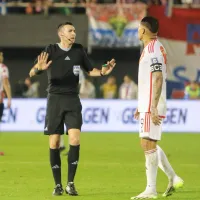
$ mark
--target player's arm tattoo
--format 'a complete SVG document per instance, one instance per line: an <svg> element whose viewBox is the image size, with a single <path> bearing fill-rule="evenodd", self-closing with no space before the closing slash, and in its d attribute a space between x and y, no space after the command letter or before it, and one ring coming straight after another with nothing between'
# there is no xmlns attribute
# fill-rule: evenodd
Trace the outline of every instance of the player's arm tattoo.
<svg viewBox="0 0 200 200"><path fill-rule="evenodd" d="M153 88L151 89L153 89L152 98L152 105L150 105L154 108L158 108L157 107L160 97L162 89L163 79L163 77L162 72L158 71L154 72L152 74L152 84Z"/></svg>

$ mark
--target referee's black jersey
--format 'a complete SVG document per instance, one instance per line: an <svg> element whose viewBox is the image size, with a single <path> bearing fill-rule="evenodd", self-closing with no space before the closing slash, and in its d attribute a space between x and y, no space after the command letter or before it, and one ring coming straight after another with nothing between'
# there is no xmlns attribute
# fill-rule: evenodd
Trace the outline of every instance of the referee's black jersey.
<svg viewBox="0 0 200 200"><path fill-rule="evenodd" d="M78 90L79 78L80 68L87 72L92 71L94 67L92 65L88 58L88 57L81 44L74 43L71 48L67 49L62 48L59 44L52 44L46 47L44 51L48 53L49 54L48 61L51 60L53 61L47 70L48 82L48 90L47 88L48 93L59 94L78 94Z"/></svg>

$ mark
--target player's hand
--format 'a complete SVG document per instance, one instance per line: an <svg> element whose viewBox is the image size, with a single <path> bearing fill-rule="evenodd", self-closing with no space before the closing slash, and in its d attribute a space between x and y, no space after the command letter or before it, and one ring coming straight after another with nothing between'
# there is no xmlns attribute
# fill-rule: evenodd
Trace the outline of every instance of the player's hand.
<svg viewBox="0 0 200 200"><path fill-rule="evenodd" d="M134 114L134 119L139 120L140 112L139 114L138 110L137 108Z"/></svg>
<svg viewBox="0 0 200 200"><path fill-rule="evenodd" d="M10 108L11 106L11 99L8 99L7 104L7 108Z"/></svg>
<svg viewBox="0 0 200 200"><path fill-rule="evenodd" d="M48 53L44 52L43 52L38 56L38 60L37 64L38 70L45 70L49 67L52 62L52 61L47 62L49 54L48 56Z"/></svg>
<svg viewBox="0 0 200 200"><path fill-rule="evenodd" d="M107 64L104 65L104 67L102 67L101 71L103 75L107 75L111 73L116 64L115 59L113 59L109 61L108 60Z"/></svg>
<svg viewBox="0 0 200 200"><path fill-rule="evenodd" d="M162 120L158 115L158 113L157 108L151 108L151 118L154 125L160 125Z"/></svg>

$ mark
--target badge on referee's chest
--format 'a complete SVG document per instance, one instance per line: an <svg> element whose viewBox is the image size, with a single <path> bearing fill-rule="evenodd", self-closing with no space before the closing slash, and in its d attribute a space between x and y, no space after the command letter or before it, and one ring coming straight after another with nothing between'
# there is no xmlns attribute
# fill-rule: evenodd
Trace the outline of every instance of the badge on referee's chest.
<svg viewBox="0 0 200 200"><path fill-rule="evenodd" d="M73 68L73 72L75 76L78 76L80 71L80 65L74 65Z"/></svg>

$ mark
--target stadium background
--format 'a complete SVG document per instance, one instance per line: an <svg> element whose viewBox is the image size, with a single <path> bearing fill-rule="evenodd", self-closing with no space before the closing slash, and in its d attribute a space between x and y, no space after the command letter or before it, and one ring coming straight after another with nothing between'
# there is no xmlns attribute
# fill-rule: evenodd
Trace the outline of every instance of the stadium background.
<svg viewBox="0 0 200 200"><path fill-rule="evenodd" d="M10 79L13 93L12 110L5 109L1 126L0 147L5 153L4 157L0 156L0 199L4 200L11 199L52 199L50 193L53 186L50 183L51 176L48 164L48 145L47 138L42 136L45 108L47 79L45 74L35 79L40 82L40 99L15 99L15 91L16 83L26 78L35 58L47 44L57 42L56 28L59 23L65 21L72 21L76 27L77 39L90 53L90 57L95 66L100 66L104 61L113 57L117 60L117 66L113 73L117 81L117 86L121 83L124 75L129 74L137 84L138 62L142 46L122 47L110 47L97 45L91 48L88 37L89 19L84 6L74 9L70 15L58 14L59 3L52 4L48 13L25 15L26 2L3 2L1 4L0 28L1 26L0 46L3 50L6 64L10 72ZM114 199L127 199L142 190L145 183L144 175L143 156L139 146L139 140L137 134L125 134L126 132L137 133L137 122L133 120L132 116L137 105L137 100L114 100L94 99L92 100L83 100L84 128L85 132L82 136L82 152L79 171L77 177L77 184L81 194L80 199L95 199L99 200ZM198 49L200 34L200 20L192 21L192 16L200 16L200 4L174 4L162 1L163 5L157 5L151 4L146 6L147 12L159 18L162 27L168 27L161 32L168 41L164 41L167 46L173 39L195 46L194 58L189 62L183 59L188 56L186 52L182 57L182 62L177 67L183 66L185 70L176 76L172 73L168 82L168 114L165 124L165 132L161 144L166 151L174 167L187 183L183 191L168 199L185 199L189 200L200 199L199 184L200 175L198 170L200 166L199 155L199 141L200 125L198 117L200 112L200 100L193 100L183 99L183 96L172 99L173 90L184 91L185 83L191 81L200 81L199 70L199 53ZM183 20L175 21L180 13L185 13L183 18L186 24L196 24L194 29L198 36L188 40L188 33L181 24ZM168 184L165 175L159 174L158 190L160 194ZM104 77L92 80L97 89L97 97L99 97L98 87L108 79ZM174 25L169 29L169 20L174 20ZM72 3L66 3L63 7L70 7ZM174 32L182 38L173 37ZM7 12L3 10L7 4ZM63 156L63 164L67 158ZM176 45L170 47L176 50ZM63 180L66 174L63 168L64 173ZM155 3L160 1L151 1ZM67 137L65 143L67 144Z"/></svg>

